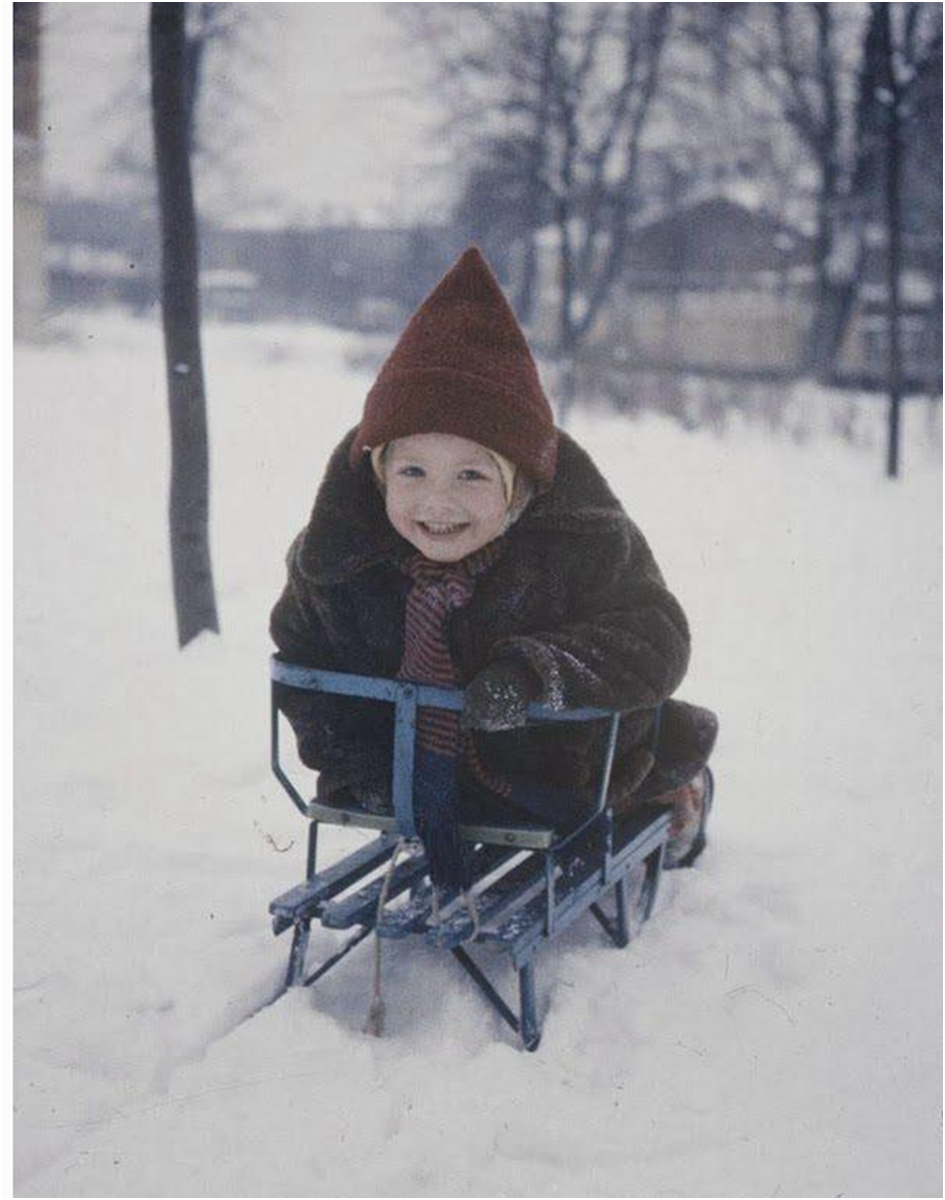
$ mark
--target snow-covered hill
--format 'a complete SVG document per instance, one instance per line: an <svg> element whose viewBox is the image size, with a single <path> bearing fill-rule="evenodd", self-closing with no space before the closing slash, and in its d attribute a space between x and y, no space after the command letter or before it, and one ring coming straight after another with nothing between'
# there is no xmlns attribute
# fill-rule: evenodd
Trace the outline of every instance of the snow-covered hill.
<svg viewBox="0 0 945 1200"><path fill-rule="evenodd" d="M741 429L722 439L649 419L580 418L573 426L647 535L694 628L695 656L681 694L719 712L718 793L709 849L696 870L669 875L655 917L629 949L616 951L589 917L572 928L536 972L546 1031L538 1054L524 1055L452 962L414 944L393 944L384 961L390 1034L379 1042L363 1035L373 956L363 948L317 985L246 1018L278 985L288 946L269 932L267 901L302 878L304 825L268 773L267 615L283 580L283 550L306 518L327 454L357 417L369 379L345 370L346 336L321 329L210 327L206 339L212 447L213 544L223 634L176 650L165 525L168 443L160 333L154 325L80 316L63 320L64 339L41 350L19 348L16 367L16 1077L18 1195L939 1195L940 1046L941 464L921 403L909 408L903 481L884 480L879 425L857 449L819 437L802 447ZM326 856L363 835L339 831L325 836ZM334 943L314 930L313 958Z"/></svg>

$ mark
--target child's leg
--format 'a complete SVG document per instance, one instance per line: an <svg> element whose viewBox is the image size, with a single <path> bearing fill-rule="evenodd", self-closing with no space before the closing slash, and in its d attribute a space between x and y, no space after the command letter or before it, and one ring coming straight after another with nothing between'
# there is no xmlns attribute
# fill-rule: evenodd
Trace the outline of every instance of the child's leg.
<svg viewBox="0 0 945 1200"><path fill-rule="evenodd" d="M414 814L417 831L426 849L431 879L436 886L464 890L469 886L470 848L461 841L459 829L461 819L457 772L458 765L456 756L443 754L418 746L414 766Z"/></svg>

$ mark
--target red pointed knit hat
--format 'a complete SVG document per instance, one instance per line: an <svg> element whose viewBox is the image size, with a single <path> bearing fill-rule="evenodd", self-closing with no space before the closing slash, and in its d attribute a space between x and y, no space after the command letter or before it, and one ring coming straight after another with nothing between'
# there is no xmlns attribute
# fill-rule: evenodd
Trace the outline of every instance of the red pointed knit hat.
<svg viewBox="0 0 945 1200"><path fill-rule="evenodd" d="M479 247L469 246L414 313L367 396L361 424L351 448L350 461L353 468L372 447L418 433L439 432L465 437L508 457L538 484L549 485L554 477L557 452L557 435L552 410L540 383L537 368L518 321Z"/></svg>

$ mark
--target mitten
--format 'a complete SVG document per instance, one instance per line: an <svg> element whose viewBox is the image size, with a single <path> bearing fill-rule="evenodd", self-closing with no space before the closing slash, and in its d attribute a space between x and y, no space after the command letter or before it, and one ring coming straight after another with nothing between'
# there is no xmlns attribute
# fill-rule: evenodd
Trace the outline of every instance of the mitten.
<svg viewBox="0 0 945 1200"><path fill-rule="evenodd" d="M491 663L475 676L465 690L464 705L460 721L462 728L495 731L520 727L526 723L528 705L539 697L543 687L537 675L527 666L509 661Z"/></svg>

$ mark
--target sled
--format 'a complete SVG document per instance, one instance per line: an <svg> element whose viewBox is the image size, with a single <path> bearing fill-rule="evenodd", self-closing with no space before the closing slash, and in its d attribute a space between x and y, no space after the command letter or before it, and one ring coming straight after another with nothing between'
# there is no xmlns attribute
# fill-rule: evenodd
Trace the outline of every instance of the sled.
<svg viewBox="0 0 945 1200"><path fill-rule="evenodd" d="M293 931L284 988L312 985L371 933L392 940L416 936L452 954L494 1009L531 1052L538 1048L541 1035L534 974L535 958L556 936L589 911L617 947L624 947L653 911L660 883L672 812L665 807L643 807L617 817L606 804L620 718L619 712L594 708L555 709L531 703L528 721L608 721L608 730L594 810L578 827L564 832L524 819L461 826L462 837L471 843L476 917L454 892L434 892L416 833L412 802L415 728L417 708L463 709L463 692L390 679L333 672L290 664L273 657L271 664L271 766L277 779L309 823L305 880L269 904L275 935ZM305 800L280 764L277 684L394 704L393 815L372 814L357 805ZM318 829L321 824L348 825L373 831L378 835L326 869L316 868ZM473 947L507 952L518 979L517 1011L506 1002L469 950ZM310 971L305 967L312 920L329 929L353 931L341 948ZM401 861L398 856L406 849L414 851Z"/></svg>

